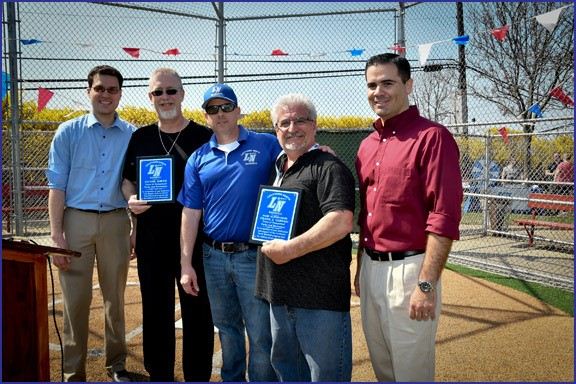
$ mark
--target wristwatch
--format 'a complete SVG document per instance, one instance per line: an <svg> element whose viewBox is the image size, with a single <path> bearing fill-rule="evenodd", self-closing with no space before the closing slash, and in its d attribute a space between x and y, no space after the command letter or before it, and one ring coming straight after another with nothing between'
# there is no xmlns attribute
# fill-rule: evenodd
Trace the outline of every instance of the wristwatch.
<svg viewBox="0 0 576 384"><path fill-rule="evenodd" d="M427 281L418 281L418 285L420 289L422 292L426 293L430 292L434 290L433 284Z"/></svg>

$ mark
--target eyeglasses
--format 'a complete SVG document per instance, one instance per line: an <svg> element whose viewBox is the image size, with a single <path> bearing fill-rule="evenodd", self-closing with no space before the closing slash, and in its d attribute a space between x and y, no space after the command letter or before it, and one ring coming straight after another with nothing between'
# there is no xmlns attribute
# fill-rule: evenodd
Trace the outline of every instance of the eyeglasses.
<svg viewBox="0 0 576 384"><path fill-rule="evenodd" d="M314 121L310 119L303 117L298 117L294 119L288 119L282 120L277 123L276 122L276 127L283 131L288 130L293 122L296 127L302 127L306 125L309 122Z"/></svg>
<svg viewBox="0 0 576 384"><path fill-rule="evenodd" d="M118 87L109 87L107 88L103 86L96 86L91 88L97 93L101 94L105 92L106 92L112 95L117 94L120 92L120 88Z"/></svg>
<svg viewBox="0 0 576 384"><path fill-rule="evenodd" d="M170 88L165 90L159 89L155 90L150 92L150 94L156 97L161 96L165 93L164 92L168 95L175 95L178 91L178 89Z"/></svg>
<svg viewBox="0 0 576 384"><path fill-rule="evenodd" d="M220 109L224 112L227 113L232 112L236 107L237 106L233 103L224 103L226 104L216 105L211 105L206 107L205 109L206 113L210 115L214 115L217 114Z"/></svg>

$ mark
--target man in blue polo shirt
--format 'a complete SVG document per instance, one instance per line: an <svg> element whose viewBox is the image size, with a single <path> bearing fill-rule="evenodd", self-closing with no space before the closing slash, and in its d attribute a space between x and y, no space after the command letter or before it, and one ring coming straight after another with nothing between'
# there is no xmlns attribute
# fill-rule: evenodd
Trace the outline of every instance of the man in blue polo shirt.
<svg viewBox="0 0 576 384"><path fill-rule="evenodd" d="M205 275L214 324L219 330L223 359L221 375L223 381L246 381L246 362L245 331L248 335L249 348L248 377L250 381L278 381L270 362L271 336L268 303L255 297L256 247L248 243L250 230L258 193L259 185L267 183L274 162L281 149L275 137L271 134L251 132L239 125L240 111L234 91L226 84L215 84L205 92L203 106L207 122L214 132L210 140L191 155L186 165L184 183L177 200L183 205L181 236L181 284L187 293L197 296L199 288L195 271L192 265L192 257L195 241L203 241ZM197 238L199 223L203 216L205 238Z"/></svg>

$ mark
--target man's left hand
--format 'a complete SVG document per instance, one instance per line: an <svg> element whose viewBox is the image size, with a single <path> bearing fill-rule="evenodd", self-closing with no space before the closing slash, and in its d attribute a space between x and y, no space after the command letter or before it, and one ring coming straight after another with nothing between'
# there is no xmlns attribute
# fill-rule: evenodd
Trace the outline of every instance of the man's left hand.
<svg viewBox="0 0 576 384"><path fill-rule="evenodd" d="M285 240L272 240L263 243L261 250L263 254L264 254L269 258L276 264L283 264L291 261L293 257L290 252L290 248Z"/></svg>
<svg viewBox="0 0 576 384"><path fill-rule="evenodd" d="M426 293L421 291L417 285L411 296L410 300L409 313L410 319L420 321L433 320L435 319L436 297L436 291L426 292Z"/></svg>

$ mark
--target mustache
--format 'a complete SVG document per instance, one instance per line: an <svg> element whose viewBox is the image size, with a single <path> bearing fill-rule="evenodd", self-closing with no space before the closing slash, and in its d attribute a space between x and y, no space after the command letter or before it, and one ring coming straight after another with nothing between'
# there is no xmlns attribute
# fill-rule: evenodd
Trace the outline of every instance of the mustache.
<svg viewBox="0 0 576 384"><path fill-rule="evenodd" d="M296 138L300 137L302 137L306 136L302 133L298 132L294 133L288 133L285 135L285 139L287 140L296 137Z"/></svg>

